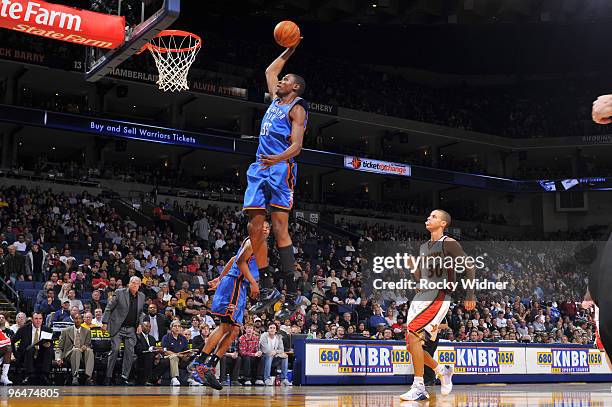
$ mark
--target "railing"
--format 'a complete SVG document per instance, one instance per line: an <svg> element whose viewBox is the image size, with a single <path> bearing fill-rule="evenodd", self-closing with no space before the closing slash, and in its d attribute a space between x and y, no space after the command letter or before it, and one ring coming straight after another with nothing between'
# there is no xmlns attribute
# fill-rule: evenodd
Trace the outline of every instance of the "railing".
<svg viewBox="0 0 612 407"><path fill-rule="evenodd" d="M2 287L2 291L7 295L8 299L12 300L16 309L20 311L20 297L18 292L5 281L3 280L5 279L0 279L0 287Z"/></svg>

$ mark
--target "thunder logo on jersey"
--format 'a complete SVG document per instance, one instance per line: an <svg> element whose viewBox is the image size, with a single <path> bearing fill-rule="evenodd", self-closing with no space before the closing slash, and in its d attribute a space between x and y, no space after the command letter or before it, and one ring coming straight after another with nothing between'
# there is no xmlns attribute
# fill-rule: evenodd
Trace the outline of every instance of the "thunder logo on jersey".
<svg viewBox="0 0 612 407"><path fill-rule="evenodd" d="M290 120L289 113L296 104L300 104L306 109L307 105L304 99L297 97L289 104L283 105L278 104L282 99L276 98L271 104L266 112L262 121L259 138L259 146L257 152L257 156L264 155L277 155L282 153L289 147L292 125ZM308 112L306 112L306 118L304 124L306 126Z"/></svg>

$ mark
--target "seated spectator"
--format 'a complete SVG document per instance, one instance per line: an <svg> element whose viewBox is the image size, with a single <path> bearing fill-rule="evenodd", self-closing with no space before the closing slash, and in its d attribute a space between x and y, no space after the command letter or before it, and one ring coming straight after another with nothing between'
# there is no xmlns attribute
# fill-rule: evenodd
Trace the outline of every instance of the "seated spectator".
<svg viewBox="0 0 612 407"><path fill-rule="evenodd" d="M83 316L83 322L81 325L85 328L89 329L90 330L93 328L101 328L101 324L97 324L93 323L93 316L91 312L85 312Z"/></svg>
<svg viewBox="0 0 612 407"><path fill-rule="evenodd" d="M86 384L92 385L91 377L93 373L94 363L94 355L91 342L91 333L89 329L81 326L83 320L79 313L74 316L74 327L70 327L62 330L59 341L59 349L61 353L61 357L64 362L70 363L70 367L72 372L72 385L79 385L78 373L82 360L85 365Z"/></svg>
<svg viewBox="0 0 612 407"><path fill-rule="evenodd" d="M198 335L193 338L192 345L192 349L199 351L204 347L205 341L208 337L210 334L210 329L208 325L204 324L200 324L200 326L199 335Z"/></svg>
<svg viewBox="0 0 612 407"><path fill-rule="evenodd" d="M345 333L346 332L344 327L342 326L337 327L337 328L335 337L333 339L339 340L343 340L347 339Z"/></svg>
<svg viewBox="0 0 612 407"><path fill-rule="evenodd" d="M316 281L315 286L312 290L312 299L319 298L320 300L324 300L326 298L325 295L326 290L324 288L325 280L319 277Z"/></svg>
<svg viewBox="0 0 612 407"><path fill-rule="evenodd" d="M19 312L16 316L16 320L15 324L11 325L9 329L13 332L13 335L15 333L22 327L26 324L26 314L23 312Z"/></svg>
<svg viewBox="0 0 612 407"><path fill-rule="evenodd" d="M336 287L342 287L341 281L340 280L336 275L336 273L334 269L330 270L330 276L326 278L325 283L325 284L327 287L331 287L334 282L336 285Z"/></svg>
<svg viewBox="0 0 612 407"><path fill-rule="evenodd" d="M164 348L164 357L160 362L157 368L157 373L160 374L170 367L171 386L180 386L179 375L179 368L185 368L190 362L190 352L188 352L188 343L186 338L180 333L182 329L181 325L179 321L173 321L170 326L170 332L163 336L162 341L162 348Z"/></svg>
<svg viewBox="0 0 612 407"><path fill-rule="evenodd" d="M282 338L276 332L276 325L272 323L268 327L268 331L262 334L260 338L260 349L263 355L264 369L263 373L264 381L266 386L271 386L274 384L271 378L271 369L280 364L281 368L281 380L283 385L292 386L291 382L287 380L288 362L288 356L284 351Z"/></svg>
<svg viewBox="0 0 612 407"><path fill-rule="evenodd" d="M71 308L75 306L79 309L80 313L84 309L83 304L80 300L76 298L76 291L72 288L68 293L68 298L70 302L70 306Z"/></svg>
<svg viewBox="0 0 612 407"><path fill-rule="evenodd" d="M59 300L55 296L55 292L52 288L47 291L47 298L39 302L35 306L35 311L43 313L44 318L51 313L60 310L62 307ZM70 304L68 301L68 306Z"/></svg>
<svg viewBox="0 0 612 407"><path fill-rule="evenodd" d="M52 336L53 332L50 328L43 326L43 314L34 311L31 321L19 329L11 339L14 354L18 364L24 366L25 370L25 378L20 385L33 385L38 379L44 386L49 384L48 375L51 369L51 365L53 357L53 350L51 340L42 340L43 335ZM18 347L14 347L16 343L20 343Z"/></svg>
<svg viewBox="0 0 612 407"><path fill-rule="evenodd" d="M92 297L90 301L89 300L90 308L90 309L95 311L95 309L100 308L103 312L106 306L106 301L103 301L102 298L101 291L95 288L92 292Z"/></svg>
<svg viewBox="0 0 612 407"><path fill-rule="evenodd" d="M136 382L151 386L154 385L158 379L154 377L154 373L155 367L154 363L156 354L160 354L163 353L163 347L156 347L156 341L154 337L150 335L151 323L146 321L141 323L141 332L137 334L137 341L135 347L135 353L137 357L136 367L141 369L144 374L136 376L140 378Z"/></svg>
<svg viewBox="0 0 612 407"><path fill-rule="evenodd" d="M102 322L103 310L100 308L96 308L94 311L94 317L92 321L92 324L96 326L102 326Z"/></svg>
<svg viewBox="0 0 612 407"><path fill-rule="evenodd" d="M187 329L189 330L191 334L191 338L194 338L200 334L200 320L199 316L193 316L191 319L191 326Z"/></svg>
<svg viewBox="0 0 612 407"><path fill-rule="evenodd" d="M62 306L60 310L56 311L51 321L51 323L58 322L70 322L71 320L70 307L70 301L67 299L63 301Z"/></svg>
<svg viewBox="0 0 612 407"><path fill-rule="evenodd" d="M252 324L245 324L245 332L238 340L239 354L242 361L242 374L245 380L243 385L249 385L253 384L260 385L264 385L263 378L263 365L261 362L262 353L259 349L259 336L254 331Z"/></svg>
<svg viewBox="0 0 612 407"><path fill-rule="evenodd" d="M382 307L378 304L374 304L373 309L373 314L369 319L369 327L372 329L376 329L378 325L383 324L381 325L385 325L388 323L383 315Z"/></svg>
<svg viewBox="0 0 612 407"><path fill-rule="evenodd" d="M150 322L150 335L154 338L156 342L162 339L168 332L171 321L166 315L160 314L157 312L157 308L155 304L151 303L147 309L147 314L142 317L142 322Z"/></svg>

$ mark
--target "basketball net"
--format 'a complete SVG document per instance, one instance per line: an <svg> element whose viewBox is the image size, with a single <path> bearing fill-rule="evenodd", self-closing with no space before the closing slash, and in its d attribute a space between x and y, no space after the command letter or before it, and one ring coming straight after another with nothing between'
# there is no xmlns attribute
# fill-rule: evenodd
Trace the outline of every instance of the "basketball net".
<svg viewBox="0 0 612 407"><path fill-rule="evenodd" d="M184 91L189 89L187 77L189 70L195 59L201 47L202 42L200 37L194 34L188 32L176 30L165 30L160 33L141 49L139 53L147 49L150 51L154 58L159 74L159 78L157 84L160 90L173 92L178 91Z"/></svg>

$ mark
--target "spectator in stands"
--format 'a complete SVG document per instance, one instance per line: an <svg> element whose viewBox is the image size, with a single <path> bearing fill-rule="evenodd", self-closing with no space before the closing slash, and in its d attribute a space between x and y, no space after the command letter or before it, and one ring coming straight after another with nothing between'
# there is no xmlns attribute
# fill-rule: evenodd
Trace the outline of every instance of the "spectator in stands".
<svg viewBox="0 0 612 407"><path fill-rule="evenodd" d="M372 314L372 308L369 303L367 298L362 297L360 303L355 308L355 312L357 312L358 317L358 321L365 321L369 319Z"/></svg>
<svg viewBox="0 0 612 407"><path fill-rule="evenodd" d="M115 363L119 353L121 341L124 341L124 351L122 365L122 372L121 379L123 384L128 385L132 384L128 380L134 358L134 349L136 342L136 329L140 320L140 314L145 302L145 296L139 290L141 283L140 278L131 276L128 287L116 290L103 315L103 324L102 329L109 332L111 339L112 348L108 360L105 384L110 385L112 378Z"/></svg>
<svg viewBox="0 0 612 407"><path fill-rule="evenodd" d="M44 299L35 304L35 311L41 312L45 317L51 313L60 310L62 306L59 300L55 296L55 291L52 289L47 289L47 298Z"/></svg>
<svg viewBox="0 0 612 407"><path fill-rule="evenodd" d="M16 316L16 320L15 324L11 325L9 329L14 333L16 333L19 329L25 325L26 321L26 314L23 312L19 312Z"/></svg>
<svg viewBox="0 0 612 407"><path fill-rule="evenodd" d="M40 246L37 242L33 243L30 251L26 254L25 263L25 274L28 276L32 276L33 281L44 281L47 270L47 253Z"/></svg>
<svg viewBox="0 0 612 407"><path fill-rule="evenodd" d="M372 329L376 329L378 325L383 324L381 325L386 325L387 323L385 317L383 316L383 312L381 306L378 304L374 304L373 307L373 314L369 319L369 327Z"/></svg>
<svg viewBox="0 0 612 407"><path fill-rule="evenodd" d="M157 306L152 302L148 307L147 314L142 317L142 322L146 322L150 323L150 335L157 341L161 340L168 332L168 330L171 321L164 315L157 312Z"/></svg>
<svg viewBox="0 0 612 407"><path fill-rule="evenodd" d="M192 229L192 233L194 233L201 247L209 247L210 225L206 216L202 214L201 218L197 220L193 223Z"/></svg>
<svg viewBox="0 0 612 407"><path fill-rule="evenodd" d="M157 380L154 376L153 372L155 367L154 363L156 354L163 353L163 348L156 346L156 339L150 334L151 326L150 322L146 321L141 323L141 332L137 334L137 342L135 346L135 353L137 356L137 367L144 373L136 376L138 377L137 381L138 385L143 383L148 386L154 385Z"/></svg>
<svg viewBox="0 0 612 407"><path fill-rule="evenodd" d="M263 385L263 365L261 362L262 353L259 348L259 336L254 331L253 325L247 323L245 326L245 332L238 340L239 354L241 358L243 367L242 374L245 380L244 385L250 385L253 383L257 385Z"/></svg>
<svg viewBox="0 0 612 407"><path fill-rule="evenodd" d="M51 321L51 323L58 322L69 322L71 321L71 317L70 302L67 298L62 303L61 309L55 312Z"/></svg>
<svg viewBox="0 0 612 407"><path fill-rule="evenodd" d="M332 283L335 283L337 288L338 287L342 287L340 279L336 276L336 273L334 269L330 270L330 276L324 281L326 281L325 285L329 287L333 286L332 285Z"/></svg>
<svg viewBox="0 0 612 407"><path fill-rule="evenodd" d="M89 302L91 311L92 310L99 308L103 310L104 310L106 306L106 302L101 300L101 292L97 289L96 289L92 291L92 294L91 299Z"/></svg>
<svg viewBox="0 0 612 407"><path fill-rule="evenodd" d="M19 234L18 236L18 240L13 243L13 245L18 253L22 255L26 254L27 248L27 244L25 240L25 236L23 234Z"/></svg>
<svg viewBox="0 0 612 407"><path fill-rule="evenodd" d="M182 329L180 321L174 320L170 326L170 332L165 335L162 339L162 347L165 350L164 355L168 357L162 359L158 367L159 371L164 371L170 367L171 386L180 386L179 375L179 368L185 368L190 362L190 353L188 353L188 340L180 333Z"/></svg>
<svg viewBox="0 0 612 407"><path fill-rule="evenodd" d="M74 316L74 327L70 327L62 330L59 341L59 349L61 353L61 357L64 362L69 362L72 373L72 385L79 385L78 374L82 360L85 365L86 385L92 385L91 377L93 373L94 363L94 355L91 342L91 333L89 329L82 326L83 319L79 313Z"/></svg>
<svg viewBox="0 0 612 407"><path fill-rule="evenodd" d="M53 332L51 329L43 326L43 315L38 312L34 312L31 319L31 323L26 324L19 329L11 339L14 354L18 364L24 366L25 370L25 378L21 384L25 386L33 384L38 378L43 385L49 384L48 377L51 367L53 352L52 344L50 340L43 339L45 336L51 339ZM15 347L18 342L19 346Z"/></svg>
<svg viewBox="0 0 612 407"><path fill-rule="evenodd" d="M220 377L221 381L225 381L225 385L240 385L238 380L240 372L242 359L238 351L239 343L237 339L232 342L226 353L220 360ZM231 372L229 377L230 382L228 383L226 379L228 372Z"/></svg>
<svg viewBox="0 0 612 407"><path fill-rule="evenodd" d="M25 274L25 259L23 255L17 253L15 246L13 245L7 247L8 253L4 257L4 265L5 275L10 278L13 283L18 279L23 279Z"/></svg>
<svg viewBox="0 0 612 407"><path fill-rule="evenodd" d="M94 311L94 319L92 320L92 324L102 327L103 321L102 323L103 313L103 309L99 308L96 308Z"/></svg>
<svg viewBox="0 0 612 407"><path fill-rule="evenodd" d="M12 355L12 351L11 340L7 333L12 333L12 331L6 328L6 320L4 315L0 314L1 317L0 322L0 355L2 358L0 362L2 366L0 380L0 384L6 386L14 384L8 379L8 374L10 367Z"/></svg>
<svg viewBox="0 0 612 407"><path fill-rule="evenodd" d="M68 293L68 300L69 298L71 308L73 307L77 307L80 313L84 310L83 303L82 304L81 300L76 298L76 292L74 289L70 289Z"/></svg>
<svg viewBox="0 0 612 407"><path fill-rule="evenodd" d="M102 324L95 324L93 321L93 316L91 312L85 312L83 316L83 321L82 326L86 328L91 330L93 328L100 328Z"/></svg>
<svg viewBox="0 0 612 407"><path fill-rule="evenodd" d="M312 290L312 299L317 298L321 299L319 300L324 300L325 298L325 294L326 290L324 288L325 280L322 278L318 278L314 281L316 281L315 286Z"/></svg>
<svg viewBox="0 0 612 407"><path fill-rule="evenodd" d="M262 334L260 338L260 350L262 350L264 367L263 374L265 385L269 386L273 385L273 381L271 378L271 369L279 364L281 367L281 379L283 385L293 385L287 380L288 362L288 356L285 352L281 335L277 335L277 329L275 324L271 323L268 327L268 331Z"/></svg>

